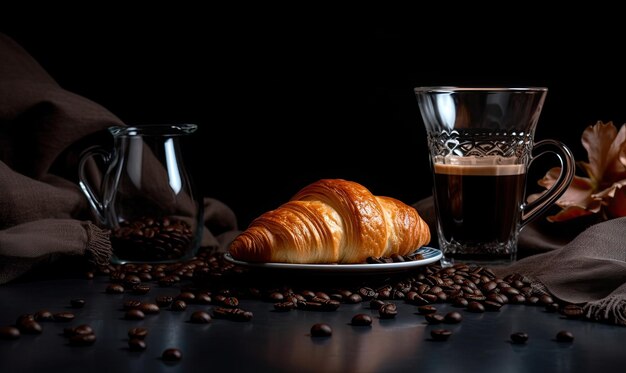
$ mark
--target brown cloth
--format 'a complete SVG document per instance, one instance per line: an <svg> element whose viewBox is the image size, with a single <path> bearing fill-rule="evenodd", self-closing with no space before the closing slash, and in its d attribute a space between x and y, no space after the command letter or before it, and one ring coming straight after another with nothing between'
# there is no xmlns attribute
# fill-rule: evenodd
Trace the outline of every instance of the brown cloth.
<svg viewBox="0 0 626 373"><path fill-rule="evenodd" d="M496 273L502 276L514 273L520 273L531 279L533 285L536 289L546 291L562 301L583 305L587 318L626 326L626 216L594 225L583 232L570 243L559 249L525 258L509 266L495 269Z"/></svg>
<svg viewBox="0 0 626 373"><path fill-rule="evenodd" d="M545 222L545 218L539 217L537 221L531 223L521 231L518 252L524 258L507 266L492 268L497 275L503 277L510 274L521 274L527 277L535 290L552 295L562 302L583 305L587 319L626 326L626 217L593 224L596 221L583 220L566 224ZM415 206L434 230L436 226L432 198L428 198L419 202Z"/></svg>
<svg viewBox="0 0 626 373"><path fill-rule="evenodd" d="M85 98L62 89L27 52L7 36L0 34L0 284L10 281L36 267L65 256L83 256L96 264L107 263L112 253L108 233L91 223L91 215L86 200L76 182L78 156L87 146L109 140L104 129L113 125L122 125L122 121L103 107ZM205 203L205 229L202 246L217 248L228 243L236 232L237 224L234 213L223 203L207 197Z"/></svg>

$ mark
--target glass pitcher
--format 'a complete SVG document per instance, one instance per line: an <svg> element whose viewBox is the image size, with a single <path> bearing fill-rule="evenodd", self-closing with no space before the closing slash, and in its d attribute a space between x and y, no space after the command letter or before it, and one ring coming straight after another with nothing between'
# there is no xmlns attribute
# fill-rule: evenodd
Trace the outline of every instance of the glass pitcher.
<svg viewBox="0 0 626 373"><path fill-rule="evenodd" d="M108 129L113 138L113 149L109 150L102 146L93 147L82 153L79 165L79 184L89 203L95 218L100 226L110 229L113 252L112 262L121 264L132 262L172 262L192 258L200 244L203 224L202 203L198 199L184 165L180 148L180 138L196 132L197 126L192 124L176 125L151 125L131 127L115 126Z"/></svg>

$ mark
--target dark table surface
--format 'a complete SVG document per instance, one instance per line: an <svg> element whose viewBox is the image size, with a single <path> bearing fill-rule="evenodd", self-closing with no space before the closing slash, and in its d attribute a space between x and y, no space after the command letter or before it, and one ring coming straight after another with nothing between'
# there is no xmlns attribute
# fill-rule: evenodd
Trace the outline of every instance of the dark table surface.
<svg viewBox="0 0 626 373"><path fill-rule="evenodd" d="M13 324L19 315L45 309L55 312L70 311L75 313L76 319L70 323L47 322L41 335L23 335L15 341L0 340L0 372L208 372L212 371L333 372L394 372L411 371L444 372L467 371L494 372L558 372L621 371L626 361L626 328L565 318L556 313L547 313L543 307L520 305L505 305L500 312L472 313L444 304L435 305L442 314L456 309L464 316L460 324L427 325L423 316L416 314L417 307L401 301L392 301L399 306L396 319L384 320L378 318L378 312L370 309L368 301L358 304L343 304L334 312L295 310L284 313L274 311L273 303L260 300L241 300L241 308L255 313L250 322L239 322L217 319L206 325L188 323L190 314L198 309L212 312L212 305L190 305L184 313L163 309L156 315L147 315L143 321L124 320L123 300L134 299L153 302L157 295L178 295L179 289L154 286L148 294L140 296L131 294L110 295L103 292L110 281L105 275L91 280L79 278L57 278L17 282L0 286L0 326ZM89 323L98 338L94 345L85 347L71 347L62 335L64 328ZM128 349L128 329L135 326L148 327L147 350L134 353ZM310 326L319 322L330 324L334 334L326 339L310 337ZM161 360L161 352L168 347L177 347L183 352L183 360L172 364ZM373 322L370 327L350 326L350 319L357 313L372 314ZM447 342L431 341L430 330L443 327L452 330L453 334ZM529 340L524 346L510 343L510 334L518 331L528 332ZM559 330L569 330L576 336L573 343L556 342L555 336ZM69 301L75 298L84 298L87 304L81 309L70 308Z"/></svg>

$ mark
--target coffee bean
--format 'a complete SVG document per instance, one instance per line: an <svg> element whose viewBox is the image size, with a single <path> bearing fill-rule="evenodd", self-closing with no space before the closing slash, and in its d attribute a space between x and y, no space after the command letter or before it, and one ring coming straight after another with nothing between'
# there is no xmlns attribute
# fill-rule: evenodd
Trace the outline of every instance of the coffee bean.
<svg viewBox="0 0 626 373"><path fill-rule="evenodd" d="M517 344L523 344L527 342L528 340L528 334L524 332L517 332L510 335L510 340L511 338L512 343Z"/></svg>
<svg viewBox="0 0 626 373"><path fill-rule="evenodd" d="M397 311L397 306L393 303L388 303L384 305L379 309L379 317L382 319L390 319L395 318L398 312Z"/></svg>
<svg viewBox="0 0 626 373"><path fill-rule="evenodd" d="M180 361L182 358L182 353L179 349L173 348L169 348L165 350L164 350L162 354L162 360L169 362L173 362Z"/></svg>
<svg viewBox="0 0 626 373"><path fill-rule="evenodd" d="M126 275L124 272L120 271L115 271L110 273L109 280L114 283L119 283L123 281Z"/></svg>
<svg viewBox="0 0 626 373"><path fill-rule="evenodd" d="M171 304L170 309L173 311L185 311L187 307L187 305L184 301L180 300L176 300Z"/></svg>
<svg viewBox="0 0 626 373"><path fill-rule="evenodd" d="M526 298L521 294L516 294L512 295L509 295L509 303L514 304L522 304L526 303Z"/></svg>
<svg viewBox="0 0 626 373"><path fill-rule="evenodd" d="M482 285L482 287L481 287L484 292L490 292L496 288L497 287L497 283L494 281L490 281Z"/></svg>
<svg viewBox="0 0 626 373"><path fill-rule="evenodd" d="M123 304L123 309L125 310L138 309L142 304L142 302L138 300L125 300Z"/></svg>
<svg viewBox="0 0 626 373"><path fill-rule="evenodd" d="M71 299L70 302L71 307L76 308L82 308L86 303L85 299Z"/></svg>
<svg viewBox="0 0 626 373"><path fill-rule="evenodd" d="M322 323L316 323L311 327L310 332L312 337L330 337L332 334L332 329L328 324Z"/></svg>
<svg viewBox="0 0 626 373"><path fill-rule="evenodd" d="M459 323L461 322L463 318L461 314L458 312L454 311L447 313L444 317L444 322L452 324Z"/></svg>
<svg viewBox="0 0 626 373"><path fill-rule="evenodd" d="M495 295L499 298L498 302L504 305L509 303L509 299L506 295L502 294L497 294Z"/></svg>
<svg viewBox="0 0 626 373"><path fill-rule="evenodd" d="M391 299L391 290L389 289L383 289L379 291L378 290L377 297L375 298L385 300Z"/></svg>
<svg viewBox="0 0 626 373"><path fill-rule="evenodd" d="M239 304L239 302L237 298L235 297L224 297L219 303L221 306L226 307L234 308L238 306Z"/></svg>
<svg viewBox="0 0 626 373"><path fill-rule="evenodd" d="M161 278L160 278L158 282L158 285L161 287L170 287L176 284L179 280L174 276L165 276Z"/></svg>
<svg viewBox="0 0 626 373"><path fill-rule="evenodd" d="M483 304L485 309L488 311L500 311L502 304L494 301L486 300Z"/></svg>
<svg viewBox="0 0 626 373"><path fill-rule="evenodd" d="M131 339L145 339L148 333L148 329L147 328L139 327L135 327L128 330L128 337Z"/></svg>
<svg viewBox="0 0 626 373"><path fill-rule="evenodd" d="M435 285L436 286L432 286L428 291L428 293L436 295L442 292L444 290L440 287Z"/></svg>
<svg viewBox="0 0 626 373"><path fill-rule="evenodd" d="M419 306L418 309L418 313L422 315L432 314L437 312L437 308L431 305L425 305L423 306Z"/></svg>
<svg viewBox="0 0 626 373"><path fill-rule="evenodd" d="M459 308L467 307L469 303L468 300L462 297L455 297L452 304L455 307L461 307Z"/></svg>
<svg viewBox="0 0 626 373"><path fill-rule="evenodd" d="M371 264L380 264L384 263L383 261L378 258L371 256L370 256L366 258L366 263Z"/></svg>
<svg viewBox="0 0 626 373"><path fill-rule="evenodd" d="M355 326L370 326L372 323L372 319L370 315L364 314L358 314L352 317L351 324Z"/></svg>
<svg viewBox="0 0 626 373"><path fill-rule="evenodd" d="M145 314L157 314L161 311L158 305L153 303L144 303L138 308Z"/></svg>
<svg viewBox="0 0 626 373"><path fill-rule="evenodd" d="M444 320L444 316L436 313L431 313L433 314L428 314L425 316L425 320L430 324L439 324L443 322Z"/></svg>
<svg viewBox="0 0 626 373"><path fill-rule="evenodd" d="M537 305L539 302L539 297L535 296L530 296L526 298L526 304L531 305Z"/></svg>
<svg viewBox="0 0 626 373"><path fill-rule="evenodd" d="M502 289L501 293L509 297L509 299L513 296L517 295L521 295L521 293L515 288L511 286L503 288Z"/></svg>
<svg viewBox="0 0 626 373"><path fill-rule="evenodd" d="M174 299L170 296L157 296L155 300L157 305L160 307L169 307L172 303Z"/></svg>
<svg viewBox="0 0 626 373"><path fill-rule="evenodd" d="M303 290L299 293L307 300L309 300L315 297L315 292L314 292L310 290ZM281 294L282 296L282 293Z"/></svg>
<svg viewBox="0 0 626 373"><path fill-rule="evenodd" d="M3 326L5 327L0 327L0 339L7 340L14 340L19 338L21 334L19 329L15 327L11 326Z"/></svg>
<svg viewBox="0 0 626 373"><path fill-rule="evenodd" d="M119 294L124 293L125 289L122 285L118 284L112 284L108 285L105 291L106 293L111 294Z"/></svg>
<svg viewBox="0 0 626 373"><path fill-rule="evenodd" d="M437 302L439 299L437 295L432 294L428 293L425 293L421 295L421 297L426 303L424 304L429 304Z"/></svg>
<svg viewBox="0 0 626 373"><path fill-rule="evenodd" d="M275 303L274 305L274 309L277 311L286 312L284 311L289 311L296 308L296 304L290 301L286 301L288 302L283 302Z"/></svg>
<svg viewBox="0 0 626 373"><path fill-rule="evenodd" d="M54 317L52 313L50 311L46 310L41 310L37 312L32 316L35 321L42 322L54 321Z"/></svg>
<svg viewBox="0 0 626 373"><path fill-rule="evenodd" d="M75 316L73 313L69 312L58 312L53 315L54 321L59 322L68 322L74 320Z"/></svg>
<svg viewBox="0 0 626 373"><path fill-rule="evenodd" d="M332 300L336 300L340 302L342 302L344 297L341 294L337 293L332 293L329 295Z"/></svg>
<svg viewBox="0 0 626 373"><path fill-rule="evenodd" d="M64 331L64 336L69 337L77 335L95 334L94 333L93 329L88 325L84 324L76 327L65 328Z"/></svg>
<svg viewBox="0 0 626 373"><path fill-rule="evenodd" d="M347 298L346 303L353 304L357 304L362 302L363 300L362 296L361 295L357 293L353 293Z"/></svg>
<svg viewBox="0 0 626 373"><path fill-rule="evenodd" d="M30 322L35 321L34 315L30 314L23 314L19 316L18 317L15 324L19 327L21 324Z"/></svg>
<svg viewBox="0 0 626 373"><path fill-rule="evenodd" d="M465 294L464 297L470 302L474 301L479 302L486 300L486 296L478 294Z"/></svg>
<svg viewBox="0 0 626 373"><path fill-rule="evenodd" d="M32 320L26 320L21 323L17 325L21 333L26 334L41 334L43 330L42 326L36 321Z"/></svg>
<svg viewBox="0 0 626 373"><path fill-rule="evenodd" d="M77 334L70 337L69 338L69 344L72 346L89 346L94 344L96 340L96 338L95 334L91 333L92 334Z"/></svg>
<svg viewBox="0 0 626 373"><path fill-rule="evenodd" d="M573 342L574 338L574 336L571 332L563 330L564 331L559 331L556 336L556 340L559 342Z"/></svg>
<svg viewBox="0 0 626 373"><path fill-rule="evenodd" d="M394 253L389 257L391 258L393 262L404 262L405 260L406 259L402 256L396 253Z"/></svg>
<svg viewBox="0 0 626 373"><path fill-rule="evenodd" d="M211 322L211 318L209 314L203 311L196 311L191 314L190 318L190 322L192 323L199 324L206 324Z"/></svg>
<svg viewBox="0 0 626 373"><path fill-rule="evenodd" d="M138 309L132 309L128 311L127 311L125 315L125 319L130 320L143 320L145 317L145 313Z"/></svg>
<svg viewBox="0 0 626 373"><path fill-rule="evenodd" d="M447 329L433 329L430 334L431 334L432 339L435 341L447 341L452 334L452 331L451 331Z"/></svg>
<svg viewBox="0 0 626 373"><path fill-rule="evenodd" d="M181 292L176 298L177 300L181 300L189 304L189 303L193 303L193 302L195 299L195 294L191 292Z"/></svg>
<svg viewBox="0 0 626 373"><path fill-rule="evenodd" d="M567 304L561 311L562 314L568 318L573 319L575 319L579 318L583 316L584 312L583 308L577 305L571 304Z"/></svg>
<svg viewBox="0 0 626 373"><path fill-rule="evenodd" d="M135 286L140 284L141 283L141 279L136 275L127 275L124 279L123 281L125 286L129 288L133 288Z"/></svg>
<svg viewBox="0 0 626 373"><path fill-rule="evenodd" d="M550 295L544 294L539 297L539 303L544 306L554 303L554 301L552 297Z"/></svg>
<svg viewBox="0 0 626 373"><path fill-rule="evenodd" d="M330 300L331 299L329 295L324 292L315 292L315 297L318 298L326 300Z"/></svg>
<svg viewBox="0 0 626 373"><path fill-rule="evenodd" d="M476 301L473 301L469 302L467 307L467 311L477 313L482 313L485 311L485 307L480 303Z"/></svg>
<svg viewBox="0 0 626 373"><path fill-rule="evenodd" d="M129 350L134 351L141 351L145 350L147 346L144 340L139 338L130 338L128 342Z"/></svg>
<svg viewBox="0 0 626 373"><path fill-rule="evenodd" d="M379 310L385 303L384 301L376 299L372 299L369 304L370 308L370 309Z"/></svg>
<svg viewBox="0 0 626 373"><path fill-rule="evenodd" d="M304 309L309 309L323 311L335 311L340 307L340 302L333 300L328 300L320 298L315 297L310 301L306 301Z"/></svg>
<svg viewBox="0 0 626 373"><path fill-rule="evenodd" d="M252 312L245 311L241 309L235 308L215 307L213 311L213 317L216 318L227 319L235 321L250 321L253 316Z"/></svg>
<svg viewBox="0 0 626 373"><path fill-rule="evenodd" d="M199 304L205 305L210 304L212 303L212 299L210 295L207 293L196 293L195 296L194 303Z"/></svg>
<svg viewBox="0 0 626 373"><path fill-rule="evenodd" d="M151 281L153 278L151 274L150 273L142 272L143 273L139 273L138 275L142 282L143 281Z"/></svg>
<svg viewBox="0 0 626 373"><path fill-rule="evenodd" d="M151 289L151 287L147 285L143 284L137 284L139 285L134 285L132 288L132 293L138 295L144 295L148 293Z"/></svg>
<svg viewBox="0 0 626 373"><path fill-rule="evenodd" d="M376 297L378 293L371 288L367 287L363 287L358 290L358 294L360 295L363 300L369 300Z"/></svg>

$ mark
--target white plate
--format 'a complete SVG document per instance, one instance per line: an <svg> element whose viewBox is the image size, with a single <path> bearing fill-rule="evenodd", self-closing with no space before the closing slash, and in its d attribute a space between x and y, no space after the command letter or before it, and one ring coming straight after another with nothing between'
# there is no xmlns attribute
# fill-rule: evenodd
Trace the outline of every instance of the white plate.
<svg viewBox="0 0 626 373"><path fill-rule="evenodd" d="M235 264L251 268L263 269L307 271L319 273L341 274L343 273L366 274L389 273L400 272L430 264L439 261L442 257L442 252L437 249L425 246L420 248L415 252L410 255L421 254L423 258L412 261L387 263L373 264L305 264L283 263L261 263L247 262L234 259L228 252L224 256L226 260Z"/></svg>

